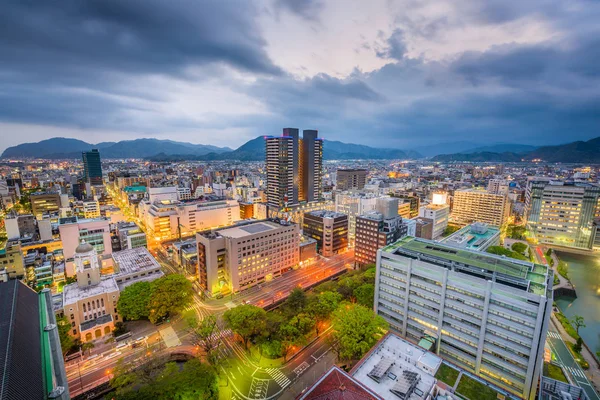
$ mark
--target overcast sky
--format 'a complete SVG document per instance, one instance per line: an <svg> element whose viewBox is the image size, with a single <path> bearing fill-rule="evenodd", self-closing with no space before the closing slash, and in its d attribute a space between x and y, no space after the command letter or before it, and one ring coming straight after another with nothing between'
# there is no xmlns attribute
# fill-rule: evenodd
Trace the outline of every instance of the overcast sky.
<svg viewBox="0 0 600 400"><path fill-rule="evenodd" d="M327 139L378 146L406 148L434 143L458 141L551 144L600 137L600 1L591 0L463 0L441 1L415 0L267 0L263 1L145 0L4 0L0 12L0 151L11 145L58 136L79 138L92 143L150 137L235 147L258 135L277 134L286 126L317 130Z"/></svg>

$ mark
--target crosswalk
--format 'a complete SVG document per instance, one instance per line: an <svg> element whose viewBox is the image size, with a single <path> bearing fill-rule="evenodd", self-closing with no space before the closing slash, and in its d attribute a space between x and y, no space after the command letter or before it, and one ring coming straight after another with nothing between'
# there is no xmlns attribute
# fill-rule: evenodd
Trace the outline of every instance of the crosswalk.
<svg viewBox="0 0 600 400"><path fill-rule="evenodd" d="M561 339L561 337L559 333L551 331L549 331L548 334L549 337L557 339Z"/></svg>
<svg viewBox="0 0 600 400"><path fill-rule="evenodd" d="M574 376L574 377L585 378L587 378L586 377L582 370L568 366L564 366L564 368L568 370L570 374Z"/></svg>
<svg viewBox="0 0 600 400"><path fill-rule="evenodd" d="M210 339L213 340L217 340L225 338L232 336L233 333L232 333L231 329L226 329L217 332L210 336Z"/></svg>
<svg viewBox="0 0 600 400"><path fill-rule="evenodd" d="M287 387L291 382L291 380L277 368L266 368L267 373L271 376L276 383L283 388Z"/></svg>

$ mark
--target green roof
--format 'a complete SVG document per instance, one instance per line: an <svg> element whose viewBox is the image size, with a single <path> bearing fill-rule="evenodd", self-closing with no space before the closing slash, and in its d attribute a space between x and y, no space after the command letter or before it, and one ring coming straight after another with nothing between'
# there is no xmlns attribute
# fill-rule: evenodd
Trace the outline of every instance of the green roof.
<svg viewBox="0 0 600 400"><path fill-rule="evenodd" d="M532 282L541 285L545 288L546 276L548 271L546 267L541 265L523 261L519 261L486 253L457 248L436 242L419 239L412 237L405 237L391 245L385 247L384 251L392 253L399 248L413 251L427 255L438 257L483 269L490 271L528 280Z"/></svg>
<svg viewBox="0 0 600 400"><path fill-rule="evenodd" d="M147 187L139 185L141 186L127 186L123 189L126 193L133 192L146 192L146 188Z"/></svg>

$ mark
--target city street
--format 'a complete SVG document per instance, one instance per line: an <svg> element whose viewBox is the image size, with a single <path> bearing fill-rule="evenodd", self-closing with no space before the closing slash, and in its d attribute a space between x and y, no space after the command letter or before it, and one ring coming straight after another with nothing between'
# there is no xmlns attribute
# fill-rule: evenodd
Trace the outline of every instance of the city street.
<svg viewBox="0 0 600 400"><path fill-rule="evenodd" d="M600 400L600 398L590 383L583 370L575 360L551 320L550 327L547 338L547 342L555 355L559 364L563 366L566 373L568 373L572 380L585 391L590 400Z"/></svg>

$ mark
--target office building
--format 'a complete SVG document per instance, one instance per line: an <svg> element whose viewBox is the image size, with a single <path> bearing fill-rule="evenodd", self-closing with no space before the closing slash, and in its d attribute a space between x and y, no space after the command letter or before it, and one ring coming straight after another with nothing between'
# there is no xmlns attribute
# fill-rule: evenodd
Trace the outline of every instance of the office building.
<svg viewBox="0 0 600 400"><path fill-rule="evenodd" d="M146 235L135 222L118 222L116 228L116 236L118 237L120 250L132 249L140 247L147 247L147 239Z"/></svg>
<svg viewBox="0 0 600 400"><path fill-rule="evenodd" d="M305 213L302 227L304 235L312 238L317 241L317 249L320 254L326 257L332 256L344 250L348 247L348 216L344 214L330 211L321 210Z"/></svg>
<svg viewBox="0 0 600 400"><path fill-rule="evenodd" d="M70 259L75 255L75 251L83 239L88 244L94 247L98 254L103 255L108 255L112 253L112 248L110 234L110 220L106 218L84 219L80 219L76 217L59 218L59 232L63 247L64 259Z"/></svg>
<svg viewBox="0 0 600 400"><path fill-rule="evenodd" d="M349 222L348 227L348 234L350 243L353 243L355 239L356 229L356 218L359 216L376 210L377 200L380 196L370 193L350 193L347 192L343 193L337 193L335 197L335 211L339 213L346 214Z"/></svg>
<svg viewBox="0 0 600 400"><path fill-rule="evenodd" d="M148 196L148 200L152 203L165 201L169 201L174 202L178 201L178 192L177 187L173 186L167 187L151 187L147 189Z"/></svg>
<svg viewBox="0 0 600 400"><path fill-rule="evenodd" d="M36 220L33 214L18 214L14 211L10 211L6 216L4 221L5 223L5 228L7 236L7 239L18 239L22 237L31 237L35 236L37 230L36 227Z"/></svg>
<svg viewBox="0 0 600 400"><path fill-rule="evenodd" d="M473 223L473 224L466 226L455 232L451 235L441 240L440 242L454 247L465 249L480 251L484 251L491 246L495 246L500 244L500 229L488 225L483 223Z"/></svg>
<svg viewBox="0 0 600 400"><path fill-rule="evenodd" d="M377 251L381 248L396 241L407 234L407 226L402 222L402 218L398 216L386 219L382 213L375 211L357 217L356 222L355 261L357 265L375 264L377 256Z"/></svg>
<svg viewBox="0 0 600 400"><path fill-rule="evenodd" d="M84 178L85 182L92 186L97 185L103 185L102 168L100 154L97 149L92 149L91 151L82 153L83 164L84 168ZM88 192L88 196L90 195Z"/></svg>
<svg viewBox="0 0 600 400"><path fill-rule="evenodd" d="M489 193L496 194L503 194L508 195L510 187L508 181L500 179L491 179L488 181L488 185L487 189Z"/></svg>
<svg viewBox="0 0 600 400"><path fill-rule="evenodd" d="M30 200L32 209L32 214L38 218L45 213L49 213L58 212L61 206L60 193L41 192L36 193L32 193L30 196Z"/></svg>
<svg viewBox="0 0 600 400"><path fill-rule="evenodd" d="M403 218L408 219L412 218L411 205L410 201L405 199L397 199L399 200L398 205L398 215L399 215Z"/></svg>
<svg viewBox="0 0 600 400"><path fill-rule="evenodd" d="M404 200L409 202L410 206L410 218L417 217L419 215L420 205L420 199L417 195L406 193L400 193L396 192L391 194L391 196Z"/></svg>
<svg viewBox="0 0 600 400"><path fill-rule="evenodd" d="M482 222L493 226L500 227L504 226L507 222L510 214L510 202L507 195L503 194L494 194L482 189L463 189L454 192L453 201L453 206L451 214L451 219L455 222L462 224L469 224L473 222Z"/></svg>
<svg viewBox="0 0 600 400"><path fill-rule="evenodd" d="M549 267L472 250L460 249L444 244L417 238L406 237L378 251L376 272L375 311L389 322L391 330L415 343L421 343L449 362L517 396L527 399L535 398L543 358L545 341L553 302L552 290L553 274Z"/></svg>
<svg viewBox="0 0 600 400"><path fill-rule="evenodd" d="M433 239L433 220L428 218L415 218L416 225L415 236L421 238L431 240Z"/></svg>
<svg viewBox="0 0 600 400"><path fill-rule="evenodd" d="M185 203L178 206L176 216L182 230L182 234L186 235L195 233L198 231L227 226L231 225L240 220L240 210L239 203L235 200L219 200L217 201L205 201L201 202ZM178 221L174 221L174 227Z"/></svg>
<svg viewBox="0 0 600 400"><path fill-rule="evenodd" d="M304 202L311 202L320 200L322 196L322 142L316 130L303 130L303 138L299 138L299 130L295 128L285 128L281 137L265 137L267 182L267 202L270 207L278 209Z"/></svg>
<svg viewBox="0 0 600 400"><path fill-rule="evenodd" d="M244 290L263 282L268 281L297 266L299 262L299 228L297 224L287 222L283 220L263 220L255 222L241 222L232 227L196 233L196 238L198 249L198 274L200 286L211 296L219 296Z"/></svg>
<svg viewBox="0 0 600 400"><path fill-rule="evenodd" d="M366 184L366 180L368 172L366 169L338 169L336 175L336 190L340 191L355 190L362 190Z"/></svg>
<svg viewBox="0 0 600 400"><path fill-rule="evenodd" d="M448 224L449 214L449 206L445 204L432 204L434 203L421 207L419 214L419 217L429 219L433 222L432 231L432 239L436 239L442 236Z"/></svg>
<svg viewBox="0 0 600 400"><path fill-rule="evenodd" d="M21 399L34 400L44 400L49 399L66 400L70 398L67 378L62 353L56 319L52 307L52 300L49 289L44 289L39 294L18 280L0 283L0 366L0 399L5 400Z"/></svg>
<svg viewBox="0 0 600 400"><path fill-rule="evenodd" d="M600 186L596 184L579 182L550 181L543 179L533 179L528 182L526 193L525 205L527 224L530 230L540 243L554 246L558 246L583 250L591 250L594 246L594 219L600 215Z"/></svg>

